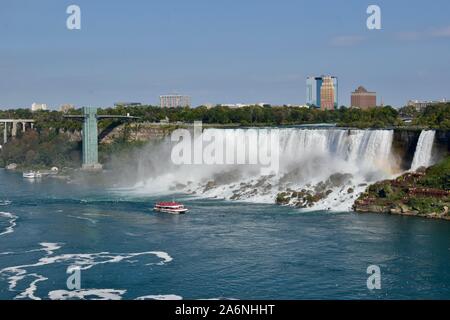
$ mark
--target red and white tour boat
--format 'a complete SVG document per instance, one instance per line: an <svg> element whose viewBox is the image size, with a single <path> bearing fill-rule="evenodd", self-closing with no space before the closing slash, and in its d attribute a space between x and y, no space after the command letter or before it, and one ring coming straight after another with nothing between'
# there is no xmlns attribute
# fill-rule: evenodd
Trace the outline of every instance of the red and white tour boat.
<svg viewBox="0 0 450 320"><path fill-rule="evenodd" d="M189 210L185 208L183 204L175 202L157 202L154 208L155 211L168 213L177 214L183 214L185 213Z"/></svg>

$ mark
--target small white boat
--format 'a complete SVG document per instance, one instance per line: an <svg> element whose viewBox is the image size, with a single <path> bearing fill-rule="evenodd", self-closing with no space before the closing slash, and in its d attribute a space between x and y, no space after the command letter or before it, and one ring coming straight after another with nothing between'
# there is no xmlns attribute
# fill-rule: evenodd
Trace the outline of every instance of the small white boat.
<svg viewBox="0 0 450 320"><path fill-rule="evenodd" d="M33 171L28 171L30 172L24 172L23 174L23 178L30 179L41 178L42 176L42 175L38 170L37 172Z"/></svg>
<svg viewBox="0 0 450 320"><path fill-rule="evenodd" d="M185 208L183 204L175 202L157 202L154 208L154 211L169 213L176 214L183 214L185 213L189 210Z"/></svg>

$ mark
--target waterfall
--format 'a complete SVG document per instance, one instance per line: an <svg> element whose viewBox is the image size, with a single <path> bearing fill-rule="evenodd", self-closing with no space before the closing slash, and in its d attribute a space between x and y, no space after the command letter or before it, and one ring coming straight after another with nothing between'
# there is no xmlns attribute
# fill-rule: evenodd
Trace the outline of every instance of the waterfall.
<svg viewBox="0 0 450 320"><path fill-rule="evenodd" d="M421 167L429 167L432 163L432 152L435 136L435 131L433 130L425 131L425 130L421 132L416 148L411 168L414 171Z"/></svg>
<svg viewBox="0 0 450 320"><path fill-rule="evenodd" d="M320 189L327 193L327 198L316 203L312 209L322 209L349 210L359 192L363 192L369 183L392 177L395 166L391 154L394 130L313 129L287 128L273 129L279 138L279 169L275 174L265 175L261 173L259 165L208 165L204 164L192 165L171 165L164 154L159 155L160 163L152 163L153 167L158 169L136 186L136 192L148 193L161 192L185 192L205 197L263 203L274 203L279 193L288 190L309 190L316 192ZM228 143L233 144L247 135L250 130L258 132L265 129L204 129L203 136L224 133L224 153L232 149L238 157L236 149L228 148ZM248 150L247 158L257 158L256 150L268 147L262 142L258 142ZM143 157L143 162L148 161L149 157ZM152 150L153 155L158 151Z"/></svg>

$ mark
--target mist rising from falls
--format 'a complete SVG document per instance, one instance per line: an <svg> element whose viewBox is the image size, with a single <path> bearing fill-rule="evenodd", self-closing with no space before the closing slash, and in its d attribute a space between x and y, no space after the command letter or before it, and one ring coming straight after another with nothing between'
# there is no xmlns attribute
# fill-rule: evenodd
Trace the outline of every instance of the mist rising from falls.
<svg viewBox="0 0 450 320"><path fill-rule="evenodd" d="M157 152L154 148L151 152L153 160L149 161L146 156L142 157L142 179L135 187L133 192L145 194L185 192L196 196L264 203L274 203L278 193L288 190L308 190L317 191L320 187L328 196L315 204L310 209L348 210L352 205L357 195L365 189L369 183L392 177L396 167L391 154L393 130L304 129L290 128L288 129L275 129L279 137L279 170L276 174L261 175L260 165L173 165L170 160L170 148L165 147ZM225 143L234 142L247 133L247 129L205 129L203 135L226 130ZM145 170L149 165L156 170ZM257 147L264 148L264 144Z"/></svg>
<svg viewBox="0 0 450 320"><path fill-rule="evenodd" d="M422 131L419 138L411 167L411 170L416 170L421 167L427 167L432 165L432 152L436 133L433 129L428 131Z"/></svg>

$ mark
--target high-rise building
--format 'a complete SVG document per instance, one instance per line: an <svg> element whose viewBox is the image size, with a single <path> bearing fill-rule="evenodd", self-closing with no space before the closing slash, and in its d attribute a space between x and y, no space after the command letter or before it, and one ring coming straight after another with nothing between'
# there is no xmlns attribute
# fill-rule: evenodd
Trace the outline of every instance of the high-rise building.
<svg viewBox="0 0 450 320"><path fill-rule="evenodd" d="M376 100L377 100L375 92L368 92L363 86L359 86L351 95L351 107L353 107L363 109L367 109L371 108L376 107Z"/></svg>
<svg viewBox="0 0 450 320"><path fill-rule="evenodd" d="M335 105L335 90L333 81L332 77L328 76L324 76L326 77L323 77L320 91L320 108L323 110L334 110L336 106Z"/></svg>
<svg viewBox="0 0 450 320"><path fill-rule="evenodd" d="M306 81L306 104L310 106L318 106L317 102L316 87L316 81L314 77L308 77Z"/></svg>
<svg viewBox="0 0 450 320"><path fill-rule="evenodd" d="M308 77L306 82L307 86L306 95L307 106L313 106L318 108L322 108L322 101L321 90L324 82L324 78L327 77L331 78L332 83L334 88L334 108L338 108L338 78L334 76L322 76L318 77Z"/></svg>
<svg viewBox="0 0 450 320"><path fill-rule="evenodd" d="M167 108L186 107L190 107L190 98L189 96L177 95L164 95L160 96L160 104L161 108Z"/></svg>

